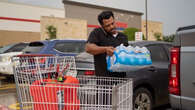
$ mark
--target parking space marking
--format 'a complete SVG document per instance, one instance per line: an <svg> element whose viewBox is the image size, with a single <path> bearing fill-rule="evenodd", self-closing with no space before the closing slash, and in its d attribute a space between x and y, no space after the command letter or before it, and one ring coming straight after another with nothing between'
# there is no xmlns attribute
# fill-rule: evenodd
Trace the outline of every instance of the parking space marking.
<svg viewBox="0 0 195 110"><path fill-rule="evenodd" d="M16 88L16 85L14 84L5 84L7 85L2 85L0 86L0 90L3 90Z"/></svg>
<svg viewBox="0 0 195 110"><path fill-rule="evenodd" d="M10 106L7 108L15 110L20 110L20 104L19 103L15 103L15 104L8 105ZM32 109L32 106L27 106L23 107L23 110L28 109Z"/></svg>

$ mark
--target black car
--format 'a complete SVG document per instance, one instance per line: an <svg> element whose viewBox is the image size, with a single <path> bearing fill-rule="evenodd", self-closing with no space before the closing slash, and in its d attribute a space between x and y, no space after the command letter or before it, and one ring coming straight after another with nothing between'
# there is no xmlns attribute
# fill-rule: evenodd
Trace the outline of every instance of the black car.
<svg viewBox="0 0 195 110"><path fill-rule="evenodd" d="M168 75L169 55L169 51L172 46L172 43L153 41L141 41L137 42L133 41L128 43L133 46L138 46L142 47L145 46L150 52L151 53L152 65L139 69L135 71L130 71L126 72L126 77L129 78L133 78L133 85L134 89L133 90L133 94L134 110L150 110L154 107L169 104L168 91ZM94 75L93 55L87 55L87 53L82 53L76 57L76 63L79 76L80 74L89 75Z"/></svg>

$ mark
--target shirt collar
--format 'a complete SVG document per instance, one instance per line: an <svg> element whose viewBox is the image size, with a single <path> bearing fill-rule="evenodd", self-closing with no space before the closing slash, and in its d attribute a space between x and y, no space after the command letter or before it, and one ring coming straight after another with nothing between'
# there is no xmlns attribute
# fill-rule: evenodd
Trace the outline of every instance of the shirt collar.
<svg viewBox="0 0 195 110"><path fill-rule="evenodd" d="M118 34L118 32L116 34L112 34L114 35L112 36L116 38Z"/></svg>

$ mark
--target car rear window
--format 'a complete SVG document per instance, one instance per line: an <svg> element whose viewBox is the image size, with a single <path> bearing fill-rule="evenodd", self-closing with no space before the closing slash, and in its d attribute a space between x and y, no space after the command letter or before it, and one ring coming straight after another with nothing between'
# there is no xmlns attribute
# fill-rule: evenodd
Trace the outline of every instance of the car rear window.
<svg viewBox="0 0 195 110"><path fill-rule="evenodd" d="M29 44L23 51L25 53L37 53L41 51L41 50L44 46L45 45L41 42L33 42Z"/></svg>
<svg viewBox="0 0 195 110"><path fill-rule="evenodd" d="M85 42L58 42L60 43L56 43L56 45L54 47L55 49L61 52L68 53L77 53L84 52L85 46Z"/></svg>
<svg viewBox="0 0 195 110"><path fill-rule="evenodd" d="M156 62L160 61L164 61L162 62L168 61L168 57L165 51L165 49L162 49L164 48L159 45L149 45L151 46L147 46L147 47L149 50L151 54L151 57L152 61L158 61Z"/></svg>

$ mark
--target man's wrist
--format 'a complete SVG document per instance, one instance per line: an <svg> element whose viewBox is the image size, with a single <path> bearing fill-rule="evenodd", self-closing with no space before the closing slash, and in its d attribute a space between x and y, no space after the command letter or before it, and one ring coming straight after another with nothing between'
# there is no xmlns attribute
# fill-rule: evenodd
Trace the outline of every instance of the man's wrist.
<svg viewBox="0 0 195 110"><path fill-rule="evenodd" d="M104 49L104 53L108 52L107 51L107 46L103 47Z"/></svg>

